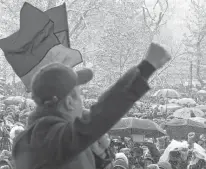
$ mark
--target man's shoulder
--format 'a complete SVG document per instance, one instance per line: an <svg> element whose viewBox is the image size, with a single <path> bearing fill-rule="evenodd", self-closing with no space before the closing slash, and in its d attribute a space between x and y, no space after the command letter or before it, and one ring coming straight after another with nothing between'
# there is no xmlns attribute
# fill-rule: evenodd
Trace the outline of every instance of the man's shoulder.
<svg viewBox="0 0 206 169"><path fill-rule="evenodd" d="M44 116L46 117L42 117L34 122L31 126L28 127L28 129L31 128L36 129L40 128L42 129L46 128L44 129L49 129L53 126L59 124L65 124L69 122L67 121L62 118L54 116Z"/></svg>
<svg viewBox="0 0 206 169"><path fill-rule="evenodd" d="M68 122L61 118L52 116L46 116L48 117L43 117L37 120L32 124L29 126L22 132L16 137L15 142L15 143L26 142L26 143L31 145L36 144L36 141L42 141L49 135L54 137L57 133L58 129L66 125Z"/></svg>
<svg viewBox="0 0 206 169"><path fill-rule="evenodd" d="M49 145L50 141L58 141L57 138L60 137L61 132L59 132L60 128L63 128L67 123L66 121L60 118L56 117L48 116L49 117L44 117L36 121L26 129L17 136L14 141L13 148L13 153L12 151L13 156L16 156L16 153L19 152L33 152L31 151L37 152L37 149L42 149L42 147L46 148L45 150L46 152L46 149L50 149Z"/></svg>

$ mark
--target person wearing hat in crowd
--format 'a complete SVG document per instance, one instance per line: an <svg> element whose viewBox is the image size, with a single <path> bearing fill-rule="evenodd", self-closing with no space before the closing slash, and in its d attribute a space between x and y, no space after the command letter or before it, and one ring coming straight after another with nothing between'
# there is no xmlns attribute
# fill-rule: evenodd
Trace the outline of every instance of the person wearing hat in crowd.
<svg viewBox="0 0 206 169"><path fill-rule="evenodd" d="M111 140L109 138L108 134L106 134L103 136L97 141L91 145L91 149L94 155L95 159L96 169L109 168L110 165L111 167L111 164L115 156L111 149L110 148L110 144Z"/></svg>
<svg viewBox="0 0 206 169"><path fill-rule="evenodd" d="M158 164L151 164L147 166L147 169L159 169L159 168Z"/></svg>
<svg viewBox="0 0 206 169"><path fill-rule="evenodd" d="M0 167L7 167L8 169L12 169L15 167L13 166L11 161L7 159L1 159L0 162Z"/></svg>
<svg viewBox="0 0 206 169"><path fill-rule="evenodd" d="M154 161L150 153L148 152L149 153L145 154L144 159L144 169L147 169L147 166L151 164L154 164Z"/></svg>
<svg viewBox="0 0 206 169"><path fill-rule="evenodd" d="M127 157L124 153L119 153L115 154L115 159L113 169L129 169L129 161Z"/></svg>
<svg viewBox="0 0 206 169"><path fill-rule="evenodd" d="M90 108L89 112L85 112L82 103L79 86L88 83L94 75L90 69L85 69L75 72L72 67L77 64L78 60L71 63L73 58L80 57L79 52L65 47L61 44L54 24L56 20L52 21L51 17L57 15L52 15L48 18L49 12L46 14L26 3L21 10L20 19L21 25L20 30L6 39L0 41L0 47L5 51L7 59L17 74L32 93L32 97L36 104L36 108L34 112L29 115L27 128L17 136L13 145L12 153L16 169L38 169L42 168L47 169L57 168L66 169L96 169L95 159L93 151L98 152L91 148L94 143L100 139L120 118L124 116L137 100L138 100L150 89L147 81L152 74L170 60L170 57L164 48L156 44L152 43L149 48L145 58L140 64L129 69L118 81L99 97L98 101ZM21 71L21 65L25 70ZM35 25L38 30L34 30ZM22 65L23 61L27 62ZM47 63L48 59L51 62Z"/></svg>
<svg viewBox="0 0 206 169"><path fill-rule="evenodd" d="M170 151L169 156L169 162L171 165L172 169L186 169L188 164L187 157L187 151L188 149L177 148L172 151Z"/></svg>
<svg viewBox="0 0 206 169"><path fill-rule="evenodd" d="M157 164L159 168L160 169L172 169L171 164L169 162L163 161L165 162L158 162L158 164Z"/></svg>
<svg viewBox="0 0 206 169"><path fill-rule="evenodd" d="M156 164L151 164L147 166L147 169L172 169L171 164L170 163L165 161L166 162L159 162Z"/></svg>
<svg viewBox="0 0 206 169"><path fill-rule="evenodd" d="M138 145L136 144L134 148L132 149L133 159L134 157L133 161L133 165L138 166L139 166L143 167L144 165L143 152L144 154L143 150L144 152L143 148L142 148Z"/></svg>
<svg viewBox="0 0 206 169"><path fill-rule="evenodd" d="M79 169L96 168L93 155L88 147L97 140L115 124L127 111L133 104L148 88L141 76L148 78L150 66L150 62L159 67L168 60L164 53L164 49L153 43L150 47L149 51L154 51L154 53L148 53L145 61L138 66L132 68L107 91L102 95L96 104L91 107L89 115L85 116L83 113L82 102L80 96L79 85L87 83L92 78L92 74L91 70L86 69L76 72L71 68L58 63L51 64L40 70L38 74L34 77L32 85L32 92L33 98L37 105L36 111L35 111L30 115L28 128L18 136L13 148L13 155L17 169L23 169L35 167L52 166ZM139 69L142 75L138 74L138 69ZM160 48L163 53L159 53Z"/></svg>
<svg viewBox="0 0 206 169"><path fill-rule="evenodd" d="M206 151L206 134L201 134L200 136L200 140L198 142L199 145L202 146Z"/></svg>

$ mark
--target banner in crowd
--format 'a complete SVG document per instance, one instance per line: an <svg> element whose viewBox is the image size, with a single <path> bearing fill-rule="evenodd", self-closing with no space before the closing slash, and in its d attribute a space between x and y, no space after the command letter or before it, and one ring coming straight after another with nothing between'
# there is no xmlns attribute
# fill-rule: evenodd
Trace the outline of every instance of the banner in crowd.
<svg viewBox="0 0 206 169"><path fill-rule="evenodd" d="M37 72L43 67L51 63L58 62L64 64L68 66L73 67L82 62L82 58L81 53L77 50L71 49L69 40L66 5L64 4L51 9L45 12L43 12L37 8L26 2L23 6L20 12L20 29L8 37L0 40L0 47L3 51L7 60L12 67L15 72L20 78L26 87L29 92L31 91L31 82L34 75Z"/></svg>

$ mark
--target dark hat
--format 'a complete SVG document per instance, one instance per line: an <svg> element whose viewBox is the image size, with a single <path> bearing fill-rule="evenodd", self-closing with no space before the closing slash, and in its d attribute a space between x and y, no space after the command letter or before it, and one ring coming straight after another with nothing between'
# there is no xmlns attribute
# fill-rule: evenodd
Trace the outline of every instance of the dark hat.
<svg viewBox="0 0 206 169"><path fill-rule="evenodd" d="M164 169L172 169L171 164L169 162L163 161L165 162L158 162L158 164L159 168Z"/></svg>
<svg viewBox="0 0 206 169"><path fill-rule="evenodd" d="M144 148L138 147L134 147L132 151L134 153L136 153L142 155L144 150L142 149Z"/></svg>
<svg viewBox="0 0 206 169"><path fill-rule="evenodd" d="M180 151L176 149L172 151L170 151L169 156L170 161L178 161L180 159L181 155Z"/></svg>
<svg viewBox="0 0 206 169"><path fill-rule="evenodd" d="M145 160L149 160L153 162L154 162L154 160L151 155L152 154L149 153L145 154L144 158Z"/></svg>
<svg viewBox="0 0 206 169"><path fill-rule="evenodd" d="M47 101L53 100L54 96L55 97L59 100L63 99L65 97L73 90L75 86L79 85L84 84L91 80L93 76L93 74L91 70L86 68L76 72L71 68L64 65L60 63L53 63L41 69L34 77L32 83L32 94L34 99L37 104L44 104L46 100Z"/></svg>

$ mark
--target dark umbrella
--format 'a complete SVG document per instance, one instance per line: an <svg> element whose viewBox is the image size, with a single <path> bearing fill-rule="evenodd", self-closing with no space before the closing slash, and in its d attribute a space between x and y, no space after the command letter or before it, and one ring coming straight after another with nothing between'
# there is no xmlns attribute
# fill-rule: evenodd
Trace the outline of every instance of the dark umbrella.
<svg viewBox="0 0 206 169"><path fill-rule="evenodd" d="M145 135L145 137L150 137L148 138L156 137L160 137L166 135L166 134L162 128L156 123L150 120L146 119L141 119L129 117L130 118L123 118L111 129L110 133L114 135L124 136L139 135Z"/></svg>
<svg viewBox="0 0 206 169"><path fill-rule="evenodd" d="M176 139L186 139L189 132L194 132L198 135L206 132L206 125L199 122L194 121L190 119L177 119L175 118L170 121L165 123L164 126L169 136Z"/></svg>

